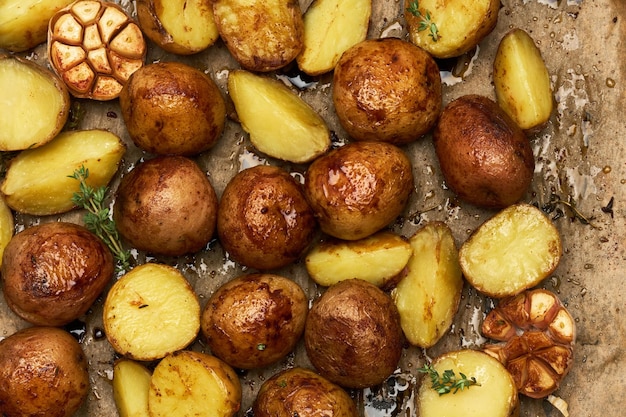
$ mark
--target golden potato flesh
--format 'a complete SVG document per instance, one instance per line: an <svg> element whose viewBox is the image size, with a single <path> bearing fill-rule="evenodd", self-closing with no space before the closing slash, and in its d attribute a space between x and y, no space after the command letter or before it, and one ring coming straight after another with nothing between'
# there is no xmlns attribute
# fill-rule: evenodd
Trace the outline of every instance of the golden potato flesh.
<svg viewBox="0 0 626 417"><path fill-rule="evenodd" d="M214 43L219 37L210 0L196 0L192 1L180 0L139 0L136 2L138 23L146 36L166 51L176 54L185 55L195 54L206 49Z"/></svg>
<svg viewBox="0 0 626 417"><path fill-rule="evenodd" d="M255 417L291 417L295 416L302 417L333 416L338 417L355 417L359 416L354 400L349 396L345 390L311 370L299 367L295 367L277 373L263 383L258 392L252 408L253 413Z"/></svg>
<svg viewBox="0 0 626 417"><path fill-rule="evenodd" d="M492 100L486 97L477 95L462 96L451 102L445 107L433 132L434 145L439 164L447 186L462 200L480 207L495 209L506 207L521 200L529 189L533 178L535 162L533 152L529 140L517 124Z"/></svg>
<svg viewBox="0 0 626 417"><path fill-rule="evenodd" d="M493 80L498 104L523 130L539 129L547 123L554 109L554 99L552 91L550 77L540 51L532 37L522 29L513 29L504 36L500 42L494 62Z"/></svg>
<svg viewBox="0 0 626 417"><path fill-rule="evenodd" d="M161 62L148 65L134 73L121 93L119 100L123 118L131 138L136 145L145 151L159 155L173 155L192 156L210 149L221 136L225 125L226 109L223 96L212 78L196 68L179 62Z"/></svg>
<svg viewBox="0 0 626 417"><path fill-rule="evenodd" d="M69 115L70 100L68 92L62 81L52 72L30 61L10 55L0 55L0 89L3 93L0 99L0 151L14 151L38 147L52 140L62 129Z"/></svg>
<svg viewBox="0 0 626 417"><path fill-rule="evenodd" d="M113 379L112 383L114 400L120 417L149 417L148 404L148 396L152 375L150 371L147 367L140 363L129 359L124 358L116 361L113 367Z"/></svg>
<svg viewBox="0 0 626 417"><path fill-rule="evenodd" d="M562 246L560 234L549 218L539 209L529 204L519 203L502 210L482 224L462 245L459 252L460 265L466 280L479 291L492 297L499 298L515 295L538 284L552 273L558 265L562 254Z"/></svg>
<svg viewBox="0 0 626 417"><path fill-rule="evenodd" d="M308 300L302 288L289 278L270 274L250 274L239 277L227 282L216 290L206 304L201 317L201 328L212 354L216 356L235 368L245 369L260 368L271 364L285 357L292 351L302 335L308 310Z"/></svg>
<svg viewBox="0 0 626 417"><path fill-rule="evenodd" d="M71 334L61 329L53 327L29 327L0 340L0 409L5 417L39 416L60 417L72 417L91 393L87 359L81 347Z"/></svg>
<svg viewBox="0 0 626 417"><path fill-rule="evenodd" d="M303 45L303 20L299 2L295 0L212 0L213 12L220 36L233 56L243 68L257 72L268 72L284 67L295 59L302 49Z"/></svg>
<svg viewBox="0 0 626 417"><path fill-rule="evenodd" d="M48 58L53 69L64 81L72 95L76 97L105 101L117 98L131 74L143 66L147 48L143 35L139 27L126 13L124 9L115 3L96 0L78 0L55 14L49 21L48 32Z"/></svg>
<svg viewBox="0 0 626 417"><path fill-rule="evenodd" d="M474 0L470 2L463 0L418 0L411 0L404 3L407 7L404 13L408 26L409 38L411 42L421 47L437 58L449 58L459 56L475 47L496 27L500 5L500 0Z"/></svg>
<svg viewBox="0 0 626 417"><path fill-rule="evenodd" d="M2 262L3 292L8 305L18 315L29 322L38 325L62 326L84 315L108 284L114 273L114 264L111 252L101 240L82 226L65 222L51 222L28 227L13 237L5 249Z"/></svg>
<svg viewBox="0 0 626 417"><path fill-rule="evenodd" d="M347 240L357 240L368 236L380 230L394 221L403 211L414 188L411 162L401 149L391 144L383 142L362 141L351 143L330 152L316 159L309 167L305 175L304 189L308 200L323 231L328 234L337 238Z"/></svg>
<svg viewBox="0 0 626 417"><path fill-rule="evenodd" d="M400 145L415 141L430 130L435 125L442 106L442 94L440 73L437 64L427 52L407 41L395 38L383 38L374 40L366 40L353 46L342 55L334 70L332 97L336 112L341 125L353 139L382 141Z"/></svg>
<svg viewBox="0 0 626 417"><path fill-rule="evenodd" d="M0 197L0 265L1 267L3 253L6 247L12 238L14 234L15 221L11 210L6 203L4 199Z"/></svg>

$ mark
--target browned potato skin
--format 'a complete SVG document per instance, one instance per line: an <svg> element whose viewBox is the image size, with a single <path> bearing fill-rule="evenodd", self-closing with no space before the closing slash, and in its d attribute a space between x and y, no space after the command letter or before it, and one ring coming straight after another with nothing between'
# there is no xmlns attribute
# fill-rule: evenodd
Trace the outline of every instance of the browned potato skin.
<svg viewBox="0 0 626 417"><path fill-rule="evenodd" d="M189 156L198 154L212 148L221 136L225 125L226 108L224 98L214 81L200 70L179 62L161 62L145 66L133 73L122 90L119 100L123 117L131 138L136 145L147 152L159 155L178 155Z"/></svg>
<svg viewBox="0 0 626 417"><path fill-rule="evenodd" d="M10 417L36 416L57 417L70 417L77 411L88 396L90 388L87 359L77 341L66 331L53 327L31 327L22 330L0 341L0 406L3 416Z"/></svg>
<svg viewBox="0 0 626 417"><path fill-rule="evenodd" d="M203 249L214 235L217 218L218 200L213 187L206 175L193 160L182 156L161 156L139 164L121 180L114 205L113 218L121 235L135 248L154 254L176 256L198 252Z"/></svg>
<svg viewBox="0 0 626 417"><path fill-rule="evenodd" d="M394 38L385 38L373 40L366 40L345 51L335 68L334 75L332 96L338 118L342 126L354 140L377 140L402 145L416 140L431 130L436 122L442 106L442 90L439 69L433 58L424 50L407 41Z"/></svg>
<svg viewBox="0 0 626 417"><path fill-rule="evenodd" d="M333 382L348 388L362 388L376 385L383 382L397 367L402 351L403 337L398 310L389 296L376 286L365 281L351 278L333 285L314 303L307 318L304 337L306 352L311 362L321 375Z"/></svg>
<svg viewBox="0 0 626 417"><path fill-rule="evenodd" d="M296 367L279 372L263 383L259 390L252 409L254 417L313 417L322 416L345 417L355 417L359 416L354 402L350 396L340 387L314 372L308 369Z"/></svg>
<svg viewBox="0 0 626 417"><path fill-rule="evenodd" d="M322 230L329 235L346 240L356 240L369 236L394 221L404 210L414 186L411 162L401 149L387 142L363 141L351 143L334 150L315 160L309 167L305 175L305 192Z"/></svg>
<svg viewBox="0 0 626 417"><path fill-rule="evenodd" d="M221 197L218 214L217 225L218 235L224 249L236 261L243 265L261 270L270 270L285 266L295 261L306 251L316 234L317 226L313 213L303 193L301 185L283 169L273 166L256 166L240 172L229 181Z"/></svg>
<svg viewBox="0 0 626 417"><path fill-rule="evenodd" d="M528 190L533 178L535 162L529 140L517 124L510 119L492 99L477 95L467 95L459 98L448 104L444 109L433 133L435 149L446 184L462 200L483 208L496 209L506 207L520 200Z"/></svg>
<svg viewBox="0 0 626 417"><path fill-rule="evenodd" d="M8 305L18 316L35 325L60 326L67 324L85 314L107 285L114 273L114 262L111 252L101 240L83 226L65 222L52 222L29 227L12 238L4 251L2 264L3 292Z"/></svg>
<svg viewBox="0 0 626 417"><path fill-rule="evenodd" d="M302 335L308 311L308 299L300 286L288 278L271 274L251 274L238 277L221 286L209 299L202 313L201 320L201 329L211 353L235 368L246 369L260 368L271 364L283 358L292 351Z"/></svg>

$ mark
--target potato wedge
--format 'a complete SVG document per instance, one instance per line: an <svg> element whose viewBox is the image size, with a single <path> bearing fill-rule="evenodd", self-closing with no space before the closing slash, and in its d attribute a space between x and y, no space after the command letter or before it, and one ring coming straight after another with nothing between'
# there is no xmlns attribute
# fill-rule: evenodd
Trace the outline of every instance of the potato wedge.
<svg viewBox="0 0 626 417"><path fill-rule="evenodd" d="M146 263L135 268L116 281L107 295L104 306L103 322L107 338L117 352L135 360L147 361L160 359L171 353L184 348L196 338L200 329L200 305L192 287L177 269L162 264Z"/></svg>
<svg viewBox="0 0 626 417"><path fill-rule="evenodd" d="M409 40L427 51L436 58L449 58L459 56L475 47L479 43L496 27L500 5L500 0L474 0L470 2L466 0L423 0L417 1L413 0L407 2L408 6L404 13L408 26Z"/></svg>
<svg viewBox="0 0 626 417"><path fill-rule="evenodd" d="M389 231L382 231L363 239L352 241L346 241L333 239L322 242L313 247L305 257L305 266L310 277L318 284L324 286L330 286L340 281L357 278L367 281L379 287L384 287L395 284L396 280L407 264L413 252L410 244L401 236Z"/></svg>
<svg viewBox="0 0 626 417"><path fill-rule="evenodd" d="M304 72L310 75L319 75L330 71L334 68L342 54L352 46L366 39L372 8L372 0L315 0L309 7L304 15L304 44L302 52L296 58L299 68Z"/></svg>
<svg viewBox="0 0 626 417"><path fill-rule="evenodd" d="M186 55L194 54L204 50L215 43L219 36L210 0L196 0L192 1L180 0L138 0L136 4L138 22L144 34L164 50L175 54Z"/></svg>
<svg viewBox="0 0 626 417"><path fill-rule="evenodd" d="M561 238L557 229L547 216L539 209L529 204L519 203L504 209L482 224L462 245L459 252L460 265L466 280L479 291L494 298L500 298L515 295L538 284L555 270L559 263L562 253Z"/></svg>
<svg viewBox="0 0 626 417"><path fill-rule="evenodd" d="M150 417L190 417L195 416L232 417L240 408L242 392L238 376L230 366L212 355L193 351L180 351L164 358L156 367L152 376L148 399Z"/></svg>
<svg viewBox="0 0 626 417"><path fill-rule="evenodd" d="M526 31L517 28L508 32L501 40L493 64L493 78L497 101L501 108L524 130L540 129L547 123L554 109L554 98L551 86L549 73L540 51L533 39Z"/></svg>
<svg viewBox="0 0 626 417"><path fill-rule="evenodd" d="M12 238L14 234L15 230L14 228L15 224L12 211L8 206L4 198L0 196L0 267L2 264L2 257L5 249L8 244Z"/></svg>
<svg viewBox="0 0 626 417"><path fill-rule="evenodd" d="M233 56L244 68L254 71L267 72L282 68L295 59L302 49L303 45L303 21L300 6L298 0L212 0L213 12L220 36Z"/></svg>
<svg viewBox="0 0 626 417"><path fill-rule="evenodd" d="M113 379L112 383L114 400L119 413L120 417L150 417L148 409L148 396L152 375L149 369L140 363L129 359L120 359L115 362L113 369Z"/></svg>
<svg viewBox="0 0 626 417"><path fill-rule="evenodd" d="M46 41L48 25L49 19L59 10L65 7L75 0L5 0L0 3L0 49L6 49L13 52L20 52L28 50Z"/></svg>
<svg viewBox="0 0 626 417"><path fill-rule="evenodd" d="M304 163L314 159L327 151L330 146L330 132L323 118L317 114L315 110L280 81L262 76L256 75L246 70L237 70L230 73L228 79L228 89L235 106L238 117L245 131L249 133L252 144L260 151L272 157L296 163Z"/></svg>
<svg viewBox="0 0 626 417"><path fill-rule="evenodd" d="M407 274L397 285L391 294L400 314L402 328L407 339L411 344L426 348L434 346L450 327L458 309L463 285L462 273L459 263L458 253L451 230L444 222L432 222L419 229L409 240L413 253L407 267Z"/></svg>
<svg viewBox="0 0 626 417"><path fill-rule="evenodd" d="M483 352L472 350L461 350L445 353L434 360L431 367L441 376L448 370L453 372L458 379L461 373L468 378L476 378L477 385L470 386L456 392L441 395L433 388L428 375L425 375L418 392L418 416L423 417L430 417L453 416L458 415L460 409L464 417L515 417L519 415L519 400L516 387L511 376L503 365L497 360Z"/></svg>
<svg viewBox="0 0 626 417"><path fill-rule="evenodd" d="M45 68L25 59L10 55L0 55L0 89L3 93L0 99L0 151L14 151L38 147L52 140L62 129L69 115L70 99L68 91L60 78Z"/></svg>
<svg viewBox="0 0 626 417"><path fill-rule="evenodd" d="M113 133L103 130L86 130L84 131L69 131L61 133L54 140L39 148L23 151L11 161L0 190L4 194L7 204L14 210L21 213L36 215L48 215L66 212L74 208L72 197L74 193L79 191L79 181L69 177L82 166L89 170L88 184L95 188L107 185L115 174L126 149L124 143Z"/></svg>

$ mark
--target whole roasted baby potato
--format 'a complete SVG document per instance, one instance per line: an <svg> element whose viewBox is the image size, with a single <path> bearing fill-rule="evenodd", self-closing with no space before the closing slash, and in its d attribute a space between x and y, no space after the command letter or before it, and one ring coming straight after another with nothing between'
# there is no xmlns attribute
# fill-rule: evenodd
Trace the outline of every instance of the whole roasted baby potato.
<svg viewBox="0 0 626 417"><path fill-rule="evenodd" d="M357 240L368 236L380 230L394 221L403 211L414 188L411 162L401 149L389 143L372 141L352 142L340 148L331 151L315 160L309 167L305 175L304 191L322 230L329 235L346 240Z"/></svg>
<svg viewBox="0 0 626 417"><path fill-rule="evenodd" d="M127 174L123 177L118 188L113 209L113 217L120 234L135 248L154 254L173 256L195 253L203 249L214 235L217 220L218 200L214 189L207 176L193 160L182 156L160 156L138 164Z"/></svg>
<svg viewBox="0 0 626 417"><path fill-rule="evenodd" d="M340 282L329 287L313 304L306 321L304 338L307 355L313 365L322 376L339 385L349 388L361 388L373 386L381 383L396 369L402 352L403 337L398 310L389 296L373 284L357 279L353 279Z"/></svg>
<svg viewBox="0 0 626 417"><path fill-rule="evenodd" d="M0 341L0 409L3 416L10 417L36 416L65 417L72 417L87 398L90 391L90 386L87 359L81 347L71 334L61 329L53 327L31 327L19 331Z"/></svg>
<svg viewBox="0 0 626 417"><path fill-rule="evenodd" d="M535 162L533 152L529 140L517 124L492 100L486 97L477 95L465 95L451 102L444 109L433 133L435 149L441 170L447 185L460 199L480 207L495 209L503 208L519 201L527 193L533 178Z"/></svg>
<svg viewBox="0 0 626 417"><path fill-rule="evenodd" d="M281 359L291 352L302 335L308 310L308 299L300 286L290 279L281 276L269 274L251 274L239 277L227 282L216 290L208 301L201 315L201 329L211 353L235 368L248 369L264 367Z"/></svg>
<svg viewBox="0 0 626 417"><path fill-rule="evenodd" d="M29 227L14 236L5 248L1 270L3 279L3 292L8 305L19 316L31 323L39 325L62 326L84 315L107 285L114 272L113 258L108 248L98 237L82 226L65 222L51 222Z"/></svg>
<svg viewBox="0 0 626 417"><path fill-rule="evenodd" d="M213 146L221 136L225 125L226 110L224 98L212 78L196 68L177 62L161 62L147 65L133 74L121 92L119 100L123 118L131 138L138 147L150 153L161 155L176 155L191 156L207 150Z"/></svg>
<svg viewBox="0 0 626 417"><path fill-rule="evenodd" d="M262 384L258 392L252 408L255 417L314 417L323 415L337 417L358 417L358 413L355 403L345 390L311 370L299 367L295 367L278 372Z"/></svg>
<svg viewBox="0 0 626 417"><path fill-rule="evenodd" d="M288 265L298 259L308 247L314 238L317 228L313 212L303 193L301 185L283 169L273 166L258 165L241 171L228 182L220 200L217 223L217 231L222 246L234 260L248 267L263 270L269 270Z"/></svg>
<svg viewBox="0 0 626 417"><path fill-rule="evenodd" d="M415 141L430 130L435 125L442 106L441 78L437 64L427 52L409 42L395 38L384 38L373 40L366 40L355 45L343 53L334 70L332 98L337 115L342 126L353 139L382 141L400 145Z"/></svg>

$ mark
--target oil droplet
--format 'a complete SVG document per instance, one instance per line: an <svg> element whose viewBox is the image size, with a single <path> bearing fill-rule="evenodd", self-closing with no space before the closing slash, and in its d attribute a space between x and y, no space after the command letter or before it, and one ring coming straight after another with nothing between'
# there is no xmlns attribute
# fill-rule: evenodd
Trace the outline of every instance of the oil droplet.
<svg viewBox="0 0 626 417"><path fill-rule="evenodd" d="M609 167L608 165L602 168L604 169L601 171L605 174L609 174L610 173L612 169L610 165Z"/></svg>
<svg viewBox="0 0 626 417"><path fill-rule="evenodd" d="M616 84L615 80L611 78L607 78L605 82L606 86L610 88L614 88Z"/></svg>
<svg viewBox="0 0 626 417"><path fill-rule="evenodd" d="M80 320L76 320L64 326L64 329L70 333L79 343L83 343L86 333L86 323Z"/></svg>
<svg viewBox="0 0 626 417"><path fill-rule="evenodd" d="M589 270L594 268L593 264L590 264L588 263L584 265L584 269Z"/></svg>

